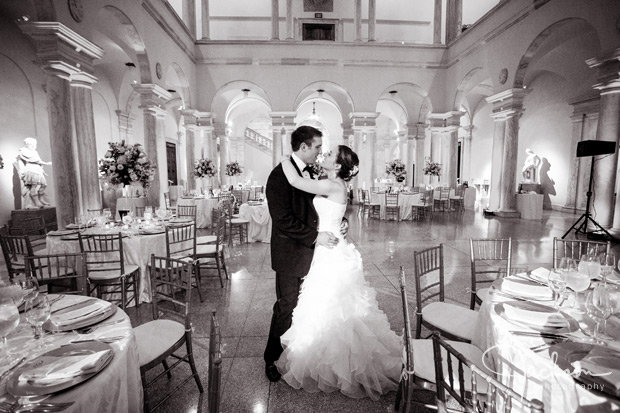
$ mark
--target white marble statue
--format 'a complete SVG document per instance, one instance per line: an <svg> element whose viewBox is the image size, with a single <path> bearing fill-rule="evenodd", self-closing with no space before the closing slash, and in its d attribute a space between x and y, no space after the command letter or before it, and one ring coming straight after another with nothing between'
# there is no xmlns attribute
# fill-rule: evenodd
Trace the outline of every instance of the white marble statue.
<svg viewBox="0 0 620 413"><path fill-rule="evenodd" d="M538 183L538 170L541 163L540 157L533 152L531 148L527 148L526 152L528 155L524 161L524 165L522 169L522 174L524 182L531 183Z"/></svg>
<svg viewBox="0 0 620 413"><path fill-rule="evenodd" d="M23 185L22 188L23 208L42 208L49 205L44 193L47 185L46 174L41 165L51 165L53 162L44 162L40 157L37 151L37 139L28 136L24 141L25 147L20 148L16 166Z"/></svg>

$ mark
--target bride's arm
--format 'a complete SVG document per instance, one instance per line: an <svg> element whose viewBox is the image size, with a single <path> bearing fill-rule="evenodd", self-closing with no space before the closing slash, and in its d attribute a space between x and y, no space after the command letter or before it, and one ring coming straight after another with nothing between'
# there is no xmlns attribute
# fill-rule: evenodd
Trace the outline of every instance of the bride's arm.
<svg viewBox="0 0 620 413"><path fill-rule="evenodd" d="M336 183L328 179L322 180L305 179L299 176L290 159L286 159L282 161L282 167L288 181L292 186L305 192L321 195L329 195L340 189Z"/></svg>

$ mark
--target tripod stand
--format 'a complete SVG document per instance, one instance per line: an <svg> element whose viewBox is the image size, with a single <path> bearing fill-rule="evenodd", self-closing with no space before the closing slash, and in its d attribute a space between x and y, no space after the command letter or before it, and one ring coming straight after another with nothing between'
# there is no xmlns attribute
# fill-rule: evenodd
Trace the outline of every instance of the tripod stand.
<svg viewBox="0 0 620 413"><path fill-rule="evenodd" d="M588 190L586 194L587 198L586 205L586 209L584 213L579 218L566 232L561 238L563 239L574 229L576 233L583 233L587 235L594 234L598 231L602 231L608 237L615 241L615 238L606 230L591 217L590 210L590 204L592 193L592 188L594 167L595 161L594 156L592 156L591 168L590 172L589 185ZM588 231L588 224L590 223L599 230L596 231Z"/></svg>

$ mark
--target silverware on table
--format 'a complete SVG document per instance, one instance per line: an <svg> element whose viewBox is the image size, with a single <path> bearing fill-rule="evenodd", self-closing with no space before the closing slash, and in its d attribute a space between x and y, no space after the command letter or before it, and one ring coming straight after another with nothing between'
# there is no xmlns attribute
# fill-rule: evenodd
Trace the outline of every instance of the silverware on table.
<svg viewBox="0 0 620 413"><path fill-rule="evenodd" d="M80 334L89 334L98 329L101 327L108 326L120 323L124 321L123 319L119 319L113 321L100 323L93 326L85 327L74 330Z"/></svg>
<svg viewBox="0 0 620 413"><path fill-rule="evenodd" d="M102 337L94 339L74 340L70 341L69 344L83 343L90 342L94 342L111 343L127 338L127 336L116 336L112 337Z"/></svg>

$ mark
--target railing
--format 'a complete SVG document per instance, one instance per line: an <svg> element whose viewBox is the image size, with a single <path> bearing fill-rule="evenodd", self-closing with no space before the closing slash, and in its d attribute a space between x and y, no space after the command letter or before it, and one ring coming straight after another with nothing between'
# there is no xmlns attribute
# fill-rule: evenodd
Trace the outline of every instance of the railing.
<svg viewBox="0 0 620 413"><path fill-rule="evenodd" d="M245 138L257 143L260 148L265 149L271 151L273 147L273 143L272 139L261 134L249 128L245 128Z"/></svg>

